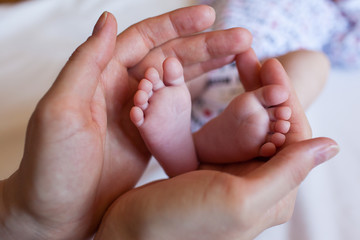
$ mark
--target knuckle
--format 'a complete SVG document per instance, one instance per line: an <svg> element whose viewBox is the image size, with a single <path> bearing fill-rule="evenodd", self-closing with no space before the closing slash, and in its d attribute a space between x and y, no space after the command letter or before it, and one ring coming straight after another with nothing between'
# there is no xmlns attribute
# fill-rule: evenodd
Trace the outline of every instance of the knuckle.
<svg viewBox="0 0 360 240"><path fill-rule="evenodd" d="M134 25L134 28L135 30L141 38L144 45L147 49L152 49L156 46L156 42L154 38L153 37L153 28L145 21L144 21L140 24Z"/></svg>
<svg viewBox="0 0 360 240"><path fill-rule="evenodd" d="M278 207L277 209L278 213L275 219L276 219L273 225L278 225L283 224L287 222L292 218L294 210L295 198L295 196L292 200L290 199L286 199L279 203Z"/></svg>
<svg viewBox="0 0 360 240"><path fill-rule="evenodd" d="M303 167L302 167L298 166L300 167L295 167L289 171L289 179L292 187L296 187L297 186L304 180L308 173L308 170Z"/></svg>

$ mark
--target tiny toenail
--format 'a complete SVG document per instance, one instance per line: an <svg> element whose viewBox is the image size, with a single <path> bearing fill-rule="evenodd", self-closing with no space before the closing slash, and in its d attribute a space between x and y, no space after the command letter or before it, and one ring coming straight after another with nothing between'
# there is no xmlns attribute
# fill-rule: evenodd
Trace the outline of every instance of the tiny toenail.
<svg viewBox="0 0 360 240"><path fill-rule="evenodd" d="M173 85L180 85L184 82L183 79L184 78L179 78L170 82L172 86Z"/></svg>
<svg viewBox="0 0 360 240"><path fill-rule="evenodd" d="M136 126L138 127L142 125L144 123L144 119L139 120L141 121L136 122Z"/></svg>
<svg viewBox="0 0 360 240"><path fill-rule="evenodd" d="M157 82L155 85L154 83L153 90L155 91L161 89L163 86L164 88L164 85L162 81Z"/></svg>
<svg viewBox="0 0 360 240"><path fill-rule="evenodd" d="M148 103L146 101L146 103L140 106L139 107L143 110L144 110L148 107Z"/></svg>

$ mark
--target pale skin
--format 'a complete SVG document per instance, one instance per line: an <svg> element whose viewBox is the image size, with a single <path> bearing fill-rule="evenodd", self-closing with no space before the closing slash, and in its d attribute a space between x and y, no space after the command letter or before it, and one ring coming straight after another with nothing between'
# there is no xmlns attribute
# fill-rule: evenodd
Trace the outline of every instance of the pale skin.
<svg viewBox="0 0 360 240"><path fill-rule="evenodd" d="M222 114L203 126L192 140L190 129L190 104L188 91L184 86L184 82L181 78L181 66L175 63L169 64L165 61L163 69L165 75L162 81L155 70L150 70L138 87L138 91L134 98L135 106L131 113L132 120L138 128L151 152L160 163L168 175L172 176L196 169L199 161L218 163L244 161L251 159L257 156L272 156L278 148L282 146L286 138L286 134L290 127L288 120L291 114L290 106L273 107L277 105L281 106L282 101L270 102L275 98L267 98L269 102L264 102L264 97L255 97L263 94L257 94L253 91L247 91L245 95L240 95L232 101ZM307 109L320 93L326 82L329 70L329 62L325 55L319 52L303 50L299 50L277 57L290 77L294 89L303 108ZM199 78L187 84L192 99L199 94L205 83L205 78ZM158 84L163 81L161 91L154 90L154 83ZM180 107L188 110L181 113L172 110ZM259 88L257 92L263 92L263 88ZM266 93L274 91L274 87ZM151 104L147 103L151 99ZM177 83L173 83L176 79Z"/></svg>
<svg viewBox="0 0 360 240"><path fill-rule="evenodd" d="M153 68L148 69L145 74L145 79L141 80L134 98L134 102L136 106L131 109L130 113L130 117L139 130L148 148L160 163L169 176L174 176L197 169L199 164L197 158L190 128L191 102L191 97L184 80L182 66L175 58L165 59L163 70L164 81L161 80L158 72Z"/></svg>
<svg viewBox="0 0 360 240"><path fill-rule="evenodd" d="M116 37L116 19L109 13L103 15L95 26L93 35L77 49L51 88L38 105L29 123L24 156L20 167L10 178L0 182L0 235L2 239L89 239L99 229L98 239L135 239L136 235L145 236L150 232L153 239L169 239L169 234L175 238L187 237L184 233L198 240L207 233L217 239L224 234L237 239L248 239L268 227L286 221L291 214L296 194L296 188L313 167L333 157L338 151L337 143L326 138L301 141L311 137L307 123L295 97L290 96L287 103L294 106L284 149L266 163L253 160L248 163L222 166L201 165L201 170L139 188L133 189L147 164L150 155L141 138L129 118L129 113L133 96L137 89L137 80L152 64L160 73L162 61L171 56L178 56L184 68L185 79L191 79L209 70L230 63L236 54L243 53L235 58L246 65L247 86L255 89L259 79L256 59L246 51L250 46L250 37L248 32L242 29L194 34L207 28L214 22L215 14L211 8L204 6L194 6L169 13L138 23ZM219 212L212 212L219 203L228 203L218 211L235 221L226 228L218 229L210 221ZM192 223L193 229L200 229L204 231L183 232L183 222ZM188 51L189 43L202 47L195 48L196 54ZM282 73L280 69L270 67L276 76ZM202 221L193 221L195 217L201 217ZM135 236L132 230L137 226ZM157 211L166 207L166 211Z"/></svg>
<svg viewBox="0 0 360 240"><path fill-rule="evenodd" d="M330 64L328 58L323 53L314 51L304 50L297 50L299 51L290 52L284 55L276 57L281 63L288 74L291 80L300 102L304 109L307 109L316 99L319 95L326 83L328 76L330 68Z"/></svg>
<svg viewBox="0 0 360 240"><path fill-rule="evenodd" d="M186 239L195 240L252 240L267 228L287 222L291 217L294 206L297 186L320 159L319 156L329 158L337 152L336 148L329 139L322 138L295 143L281 151L266 163L253 161L219 167L202 166L205 170L189 172L170 179L155 182L140 188L133 189L119 198L111 207L105 216L95 239L108 240L116 239L133 240L165 240L169 239L180 240Z"/></svg>
<svg viewBox="0 0 360 240"><path fill-rule="evenodd" d="M133 96L137 88L139 76L143 76L150 63L159 67L166 57L177 56L185 67L184 72L187 79L191 79L209 70L220 67L231 62L236 54L244 51L250 47L251 37L248 31L239 28L226 31L199 33L212 25L215 15L213 9L206 6L195 6L168 13L136 24L117 36L117 26L115 18L109 12L103 15L95 27L93 35L77 49L61 72L51 88L38 104L29 122L24 154L20 167L10 178L0 182L1 187L0 216L0 234L3 239L88 239L95 231L106 209L117 197L133 188L147 166L150 154L129 116ZM188 45L197 46L192 53L188 51ZM163 34L159 35L160 29Z"/></svg>
<svg viewBox="0 0 360 240"><path fill-rule="evenodd" d="M149 69L145 74L145 78L139 83L138 90L134 97L135 106L130 113L130 117L139 130L150 151L160 163L169 177L197 169L199 162L218 163L229 163L249 160L259 156L266 157L274 155L277 148L282 146L285 141L285 135L290 129L291 108L282 104L289 99L289 90L284 86L277 84L268 84L240 95L232 101L222 114L209 122L194 135L194 143L190 128L191 106L191 97L184 80L182 66L174 57L164 60L163 67L163 81L155 69Z"/></svg>
<svg viewBox="0 0 360 240"><path fill-rule="evenodd" d="M111 207L105 216L95 239L137 239L156 240L177 239L216 240L220 239L239 240L251 240L266 228L286 222L291 218L298 186L312 168L335 155L338 151L337 145L329 139L321 138L303 141L311 137L311 132L300 103L295 94L290 94L289 98L284 104L292 107L291 124L283 149L266 162L255 159L246 162L231 164L202 164L199 171L195 171L177 176L168 180L161 180L130 191L119 198ZM270 60L260 68L260 64L251 50L236 56L240 75L246 89L255 89L262 85L274 83L289 87L291 93L295 92L291 87L286 73L277 60ZM127 216L133 216L132 220Z"/></svg>

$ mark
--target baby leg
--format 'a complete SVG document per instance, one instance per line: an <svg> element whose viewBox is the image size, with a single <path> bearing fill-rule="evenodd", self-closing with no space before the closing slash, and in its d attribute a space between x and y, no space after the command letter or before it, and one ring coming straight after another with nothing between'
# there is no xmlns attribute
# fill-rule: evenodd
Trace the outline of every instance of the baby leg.
<svg viewBox="0 0 360 240"><path fill-rule="evenodd" d="M305 110L312 104L319 95L325 85L327 80L330 67L329 61L326 56L320 52L303 50L295 51L276 57L281 63L292 81L292 85L294 88L301 104Z"/></svg>
<svg viewBox="0 0 360 240"><path fill-rule="evenodd" d="M183 69L180 63L174 58L167 58L163 64L163 70L164 74L163 81L159 78L159 73L153 68L148 69L143 80L139 83L138 90L134 97L134 102L135 106L131 109L130 117L133 122L138 128L144 140L150 151L159 162L169 176L174 176L189 171L197 169L198 163L192 137L190 128L191 106L191 98L183 77Z"/></svg>

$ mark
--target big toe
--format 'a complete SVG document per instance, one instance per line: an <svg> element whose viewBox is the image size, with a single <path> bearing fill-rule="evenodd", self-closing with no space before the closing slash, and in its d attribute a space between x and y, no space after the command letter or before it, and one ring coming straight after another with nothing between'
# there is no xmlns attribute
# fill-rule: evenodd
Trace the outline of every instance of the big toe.
<svg viewBox="0 0 360 240"><path fill-rule="evenodd" d="M164 77L163 76L164 82L167 86L168 85L172 86L184 84L185 83L184 78L183 72L183 68L180 62L175 58L168 58L164 61L163 65Z"/></svg>
<svg viewBox="0 0 360 240"><path fill-rule="evenodd" d="M289 94L288 90L284 87L280 85L268 85L270 86L265 86L258 89L254 91L254 92L256 96L263 106L268 107L279 105L283 103L288 100L289 96Z"/></svg>

